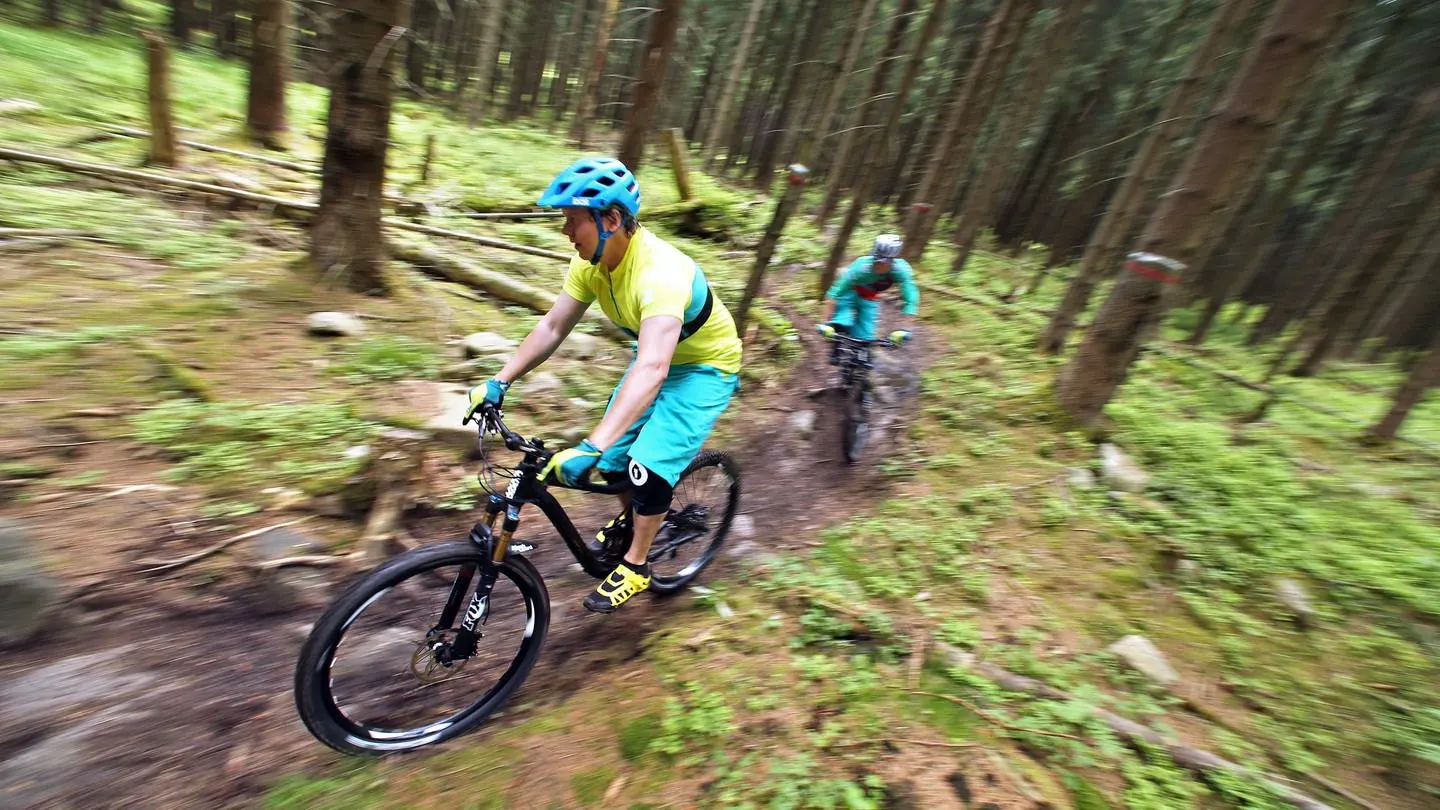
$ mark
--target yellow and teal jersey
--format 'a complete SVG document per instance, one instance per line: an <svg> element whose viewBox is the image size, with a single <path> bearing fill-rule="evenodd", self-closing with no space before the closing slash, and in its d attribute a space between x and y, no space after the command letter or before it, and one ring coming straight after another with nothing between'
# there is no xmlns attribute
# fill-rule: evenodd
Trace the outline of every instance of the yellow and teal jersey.
<svg viewBox="0 0 1440 810"><path fill-rule="evenodd" d="M612 271L578 257L572 258L563 286L565 293L585 304L598 303L605 315L620 328L633 336L638 335L642 322L650 317L667 316L678 318L684 327L704 320L692 334L685 328L674 354L671 365L705 365L730 374L739 373L742 357L742 346L732 316L710 289L704 273L696 262L641 225L631 238L624 259Z"/></svg>

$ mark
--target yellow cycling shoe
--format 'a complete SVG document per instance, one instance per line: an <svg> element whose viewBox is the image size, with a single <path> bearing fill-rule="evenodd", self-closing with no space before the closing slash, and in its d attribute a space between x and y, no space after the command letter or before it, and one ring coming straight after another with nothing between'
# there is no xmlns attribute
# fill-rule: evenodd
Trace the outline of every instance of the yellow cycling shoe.
<svg viewBox="0 0 1440 810"><path fill-rule="evenodd" d="M633 564L623 561L583 600L583 606L589 611L599 613L612 613L632 597L649 588L651 581L649 565L638 566L639 570Z"/></svg>

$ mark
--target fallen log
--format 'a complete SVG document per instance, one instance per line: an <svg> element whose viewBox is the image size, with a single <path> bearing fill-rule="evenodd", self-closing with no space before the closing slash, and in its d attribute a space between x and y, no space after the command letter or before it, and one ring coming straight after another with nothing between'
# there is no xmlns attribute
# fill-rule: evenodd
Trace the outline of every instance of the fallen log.
<svg viewBox="0 0 1440 810"><path fill-rule="evenodd" d="M445 253L423 243L392 236L387 242L392 256L424 270L433 272L441 277L482 291L496 298L526 307L538 313L548 312L555 302L555 295L549 291L530 285L511 276L481 267L468 258ZM585 317L599 324L603 333L612 339L625 340L630 339L595 308L586 311Z"/></svg>
<svg viewBox="0 0 1440 810"><path fill-rule="evenodd" d="M1115 734L1133 745L1144 744L1163 751L1178 765L1201 775L1220 772L1258 780L1277 797L1302 810L1335 810L1331 806L1295 790L1275 776L1256 772L1206 751L1188 747L1152 729L1094 705L1091 714L1106 724ZM1071 696L1038 680L1010 672L983 660L974 654L944 643L937 645L948 665L975 673L1011 691L1059 701L1071 701Z"/></svg>
<svg viewBox="0 0 1440 810"><path fill-rule="evenodd" d="M381 220L388 226L430 235L462 240L485 246L520 252L561 261L568 261L571 256L567 254L528 246L454 230L425 225L391 217Z"/></svg>
<svg viewBox="0 0 1440 810"><path fill-rule="evenodd" d="M291 200L246 190L226 187L148 172L139 171L0 147L0 159L42 164L109 179L121 179L158 186L184 189L269 205L283 213L312 213L318 210L318 203L306 200ZM570 259L567 254L517 244L473 234L414 223L388 216L383 223L394 228L467 241L493 248L516 251L563 261Z"/></svg>
<svg viewBox="0 0 1440 810"><path fill-rule="evenodd" d="M549 211L513 212L509 213L499 212L458 212L450 215L469 219L482 220L517 220L555 218L563 217L563 212L558 211Z"/></svg>
<svg viewBox="0 0 1440 810"><path fill-rule="evenodd" d="M180 138L176 143L200 151L239 157L305 173L319 173L319 168L315 166L217 146ZM135 138L150 138L150 131L117 125L107 125L102 128L106 133Z"/></svg>
<svg viewBox="0 0 1440 810"><path fill-rule="evenodd" d="M132 170L0 147L0 159L41 164L106 178L118 178L167 187L178 188L229 197L273 206L278 210L312 213L319 208L315 202L290 200L264 194L162 175L151 172Z"/></svg>

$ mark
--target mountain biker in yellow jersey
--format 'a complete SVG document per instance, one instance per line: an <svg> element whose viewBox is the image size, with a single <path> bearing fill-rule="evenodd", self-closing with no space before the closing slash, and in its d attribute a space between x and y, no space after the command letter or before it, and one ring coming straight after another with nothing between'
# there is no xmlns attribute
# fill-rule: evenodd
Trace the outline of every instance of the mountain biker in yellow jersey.
<svg viewBox="0 0 1440 810"><path fill-rule="evenodd" d="M621 562L584 601L585 609L609 614L650 585L649 549L666 515L676 481L699 450L738 386L742 347L732 316L711 290L698 264L639 223L640 190L634 175L618 159L581 159L559 173L538 200L538 206L564 211L563 231L575 248L559 298L494 378L469 390L471 414L486 403L499 407L509 386L545 361L569 334L591 303L597 302L610 320L637 340L636 355L610 400L603 418L587 439L554 455L542 473L547 479L570 485L596 468L612 482L628 474L631 489L621 497L622 512L599 533L600 542L633 531L633 543Z"/></svg>
<svg viewBox="0 0 1440 810"><path fill-rule="evenodd" d="M906 260L899 258L903 245L899 236L881 233L875 240L871 255L857 258L826 293L824 321L817 326L817 331L829 341L839 332L859 340L873 340L878 323L880 295L895 284L899 283L903 302L904 328L894 330L887 336L897 345L907 342L912 336L911 328L919 310L919 292L914 280L912 267ZM832 349L830 364L836 364L837 343Z"/></svg>

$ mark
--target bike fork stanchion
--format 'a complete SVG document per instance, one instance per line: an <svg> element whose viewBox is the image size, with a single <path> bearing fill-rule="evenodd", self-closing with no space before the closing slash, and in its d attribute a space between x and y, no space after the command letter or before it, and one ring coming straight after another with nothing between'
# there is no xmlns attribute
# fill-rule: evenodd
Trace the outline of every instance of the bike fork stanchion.
<svg viewBox="0 0 1440 810"><path fill-rule="evenodd" d="M487 508L487 522L476 524L470 532L469 539L480 551L481 562L473 569L467 567L453 586L439 625L442 629L453 625L461 601L476 568L481 576L470 599L450 650L451 659L466 659L474 655L480 633L478 629L486 617L491 593L498 576L498 565L509 538L518 524L518 515L513 518L507 514L498 543L491 528L498 504L492 502ZM517 507L511 506L509 510L518 511Z"/></svg>

